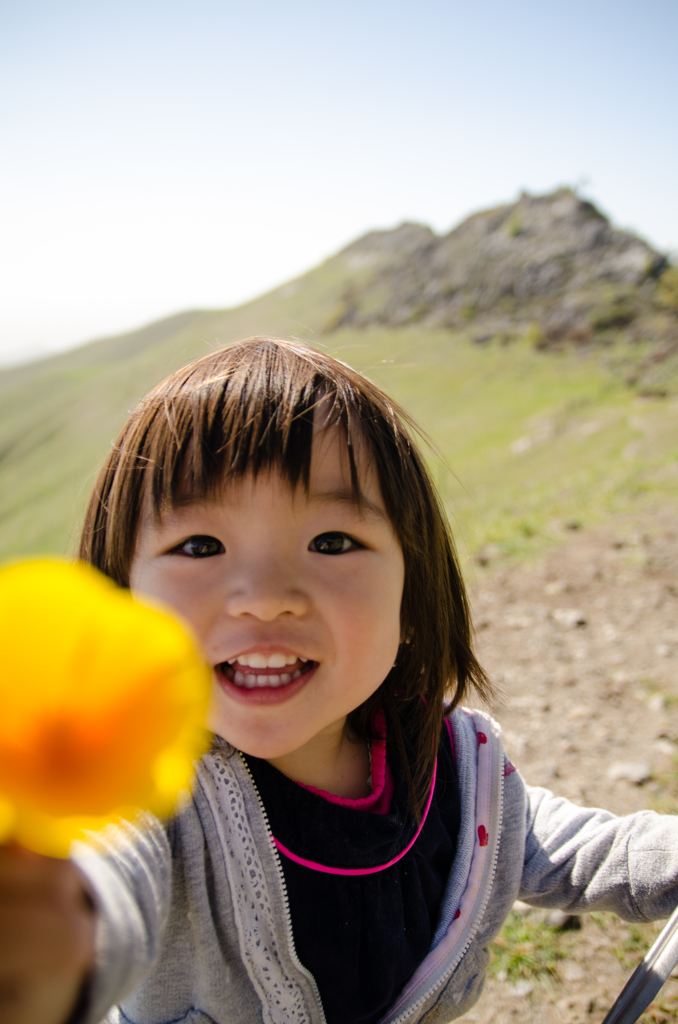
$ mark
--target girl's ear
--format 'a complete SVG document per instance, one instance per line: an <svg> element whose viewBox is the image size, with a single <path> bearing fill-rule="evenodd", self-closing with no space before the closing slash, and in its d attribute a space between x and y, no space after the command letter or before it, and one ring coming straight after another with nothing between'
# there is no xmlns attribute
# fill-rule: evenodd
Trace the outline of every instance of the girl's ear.
<svg viewBox="0 0 678 1024"><path fill-rule="evenodd" d="M409 627L401 633L399 644L399 649L392 667L393 668L397 667L398 657L400 652L400 648L405 644L410 644L411 640L413 636L413 629Z"/></svg>

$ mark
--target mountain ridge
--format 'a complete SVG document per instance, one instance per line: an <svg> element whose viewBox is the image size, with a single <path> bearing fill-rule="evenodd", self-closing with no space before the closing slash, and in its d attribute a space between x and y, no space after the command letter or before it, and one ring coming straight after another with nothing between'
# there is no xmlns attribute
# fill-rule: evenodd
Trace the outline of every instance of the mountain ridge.
<svg viewBox="0 0 678 1024"><path fill-rule="evenodd" d="M655 302L657 283L669 266L668 259L636 234L615 228L594 204L565 187L543 197L522 193L516 202L475 213L443 235L437 235L424 225L404 224L391 233L389 256L360 287L350 283L328 326L332 329L348 326L363 328L375 323L394 327L416 323L424 328L467 329L479 343L499 337L506 342L530 330L544 348L565 342L610 342L612 330L626 329L630 340L673 333L672 315ZM371 232L342 251L351 259L368 262L375 250L383 252L389 249L386 233ZM401 235L406 245L395 244Z"/></svg>
<svg viewBox="0 0 678 1024"><path fill-rule="evenodd" d="M678 390L678 268L637 234L615 228L593 203L565 186L543 196L523 192L516 201L473 213L444 234L436 234L428 225L406 221L393 228L370 230L307 272L239 306L223 309L186 310L155 320L135 330L88 341L73 348L23 364L0 368L0 391L5 380L22 377L27 368L76 361L79 366L111 358L117 361L192 330L196 337L210 332L218 342L236 340L228 326L254 313L262 333L323 337L342 329L416 326L423 330L460 332L480 346L493 341L507 344L523 337L545 352L567 345L607 348L621 345L629 348L616 363L628 364L627 383L658 389ZM663 278L667 280L668 300L661 300Z"/></svg>
<svg viewBox="0 0 678 1024"><path fill-rule="evenodd" d="M186 310L121 335L103 338L41 360L0 370L0 555L72 550L83 505L100 464L130 410L160 379L194 359L252 334L298 338L355 365L400 401L438 442L444 459L435 471L449 512L466 524L471 550L487 543L521 547L544 535L552 518L602 515L604 509L624 505L630 494L674 490L674 394L678 393L678 268L663 268L663 256L626 232L614 237L608 256L635 250L637 256L588 287L585 274L578 287L574 270L558 288L537 277L527 298L516 297L516 280L530 259L516 259L544 241L529 220L524 196L515 203L476 214L442 237L424 225L405 223L391 230L369 232L308 272L232 310ZM474 236L494 246L496 265L476 245L476 262L455 292L441 287L455 268L449 252ZM617 231L600 215L575 208L594 241ZM572 210L573 193L531 198L540 217L559 201ZM552 332L554 312L565 310L582 329ZM418 317L401 315L419 296L424 309ZM459 490L448 464L461 474L469 491ZM441 315L444 308L458 309L459 320ZM636 402L651 402L653 410L634 411ZM602 251L590 242L584 258ZM510 219L516 208L522 211L522 223ZM506 292L494 303L491 288ZM475 288L475 306L465 298ZM349 301L354 312L343 323Z"/></svg>

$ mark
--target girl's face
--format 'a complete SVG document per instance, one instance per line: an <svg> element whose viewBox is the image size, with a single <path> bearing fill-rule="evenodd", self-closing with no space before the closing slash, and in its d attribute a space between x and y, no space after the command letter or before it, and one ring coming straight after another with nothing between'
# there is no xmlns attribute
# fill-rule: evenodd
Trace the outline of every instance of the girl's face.
<svg viewBox="0 0 678 1024"><path fill-rule="evenodd" d="M299 751L325 736L330 742L343 734L346 716L378 688L393 665L400 640L400 610L404 577L403 553L384 508L376 476L364 466L360 483L367 503L359 508L352 499L347 452L338 428L315 431L309 493L300 487L294 492L276 471L226 486L217 499L183 506L163 517L159 525L150 519L143 524L131 573L132 591L158 598L173 607L193 627L214 670L214 693L211 728L241 751L271 760Z"/></svg>

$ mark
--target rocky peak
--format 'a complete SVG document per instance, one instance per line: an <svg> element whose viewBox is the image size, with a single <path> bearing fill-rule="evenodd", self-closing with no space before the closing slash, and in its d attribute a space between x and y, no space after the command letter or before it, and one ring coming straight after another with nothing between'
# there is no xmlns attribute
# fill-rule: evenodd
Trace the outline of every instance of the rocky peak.
<svg viewBox="0 0 678 1024"><path fill-rule="evenodd" d="M431 327L468 330L477 342L500 336L506 341L530 331L543 346L560 343L593 341L615 330L668 330L654 302L657 280L667 265L665 257L635 235L614 228L596 207L566 187L544 196L522 194L516 202L474 214L442 237L419 224L404 224L392 231L371 232L343 251L346 258L364 268L374 265L373 272L348 286L342 313L334 316L332 326L402 325L416 323Z"/></svg>

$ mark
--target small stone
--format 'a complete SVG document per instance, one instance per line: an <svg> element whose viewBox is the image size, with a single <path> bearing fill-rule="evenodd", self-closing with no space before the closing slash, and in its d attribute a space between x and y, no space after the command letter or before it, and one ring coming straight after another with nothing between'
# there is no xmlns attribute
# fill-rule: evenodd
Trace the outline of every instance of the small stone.
<svg viewBox="0 0 678 1024"><path fill-rule="evenodd" d="M481 566L485 566L496 560L501 554L501 549L497 544L489 542L482 546L474 555L474 561Z"/></svg>
<svg viewBox="0 0 678 1024"><path fill-rule="evenodd" d="M580 719L592 717L593 709L590 705L582 704L577 704L572 706L568 712L568 719Z"/></svg>
<svg viewBox="0 0 678 1024"><path fill-rule="evenodd" d="M523 997L527 996L532 993L533 987L527 980L520 980L511 986L512 991L516 996Z"/></svg>
<svg viewBox="0 0 678 1024"><path fill-rule="evenodd" d="M613 781L620 780L624 780L636 785L640 785L648 780L651 776L651 771L648 765L642 762L625 762L619 761L613 763L609 768L607 774L609 779Z"/></svg>
<svg viewBox="0 0 678 1024"><path fill-rule="evenodd" d="M568 628L573 628L585 626L587 622L585 615L581 610L569 608L555 608L551 613L553 620Z"/></svg>
<svg viewBox="0 0 678 1024"><path fill-rule="evenodd" d="M512 910L522 916L525 916L530 913L533 909L530 905L522 901L518 900L513 903Z"/></svg>
<svg viewBox="0 0 678 1024"><path fill-rule="evenodd" d="M502 983L506 982L508 976L507 971L502 969L498 971L496 976L497 980Z"/></svg>
<svg viewBox="0 0 678 1024"><path fill-rule="evenodd" d="M564 981L572 982L580 981L584 978L585 973L581 966L574 961L567 961L559 968L559 972Z"/></svg>
<svg viewBox="0 0 678 1024"><path fill-rule="evenodd" d="M558 764L554 762L540 762L530 766L530 781L532 785L548 787L553 784L553 780L560 778Z"/></svg>
<svg viewBox="0 0 678 1024"><path fill-rule="evenodd" d="M592 1013L597 1011L605 1013L609 1011L613 1004L611 998L606 994L598 995L592 998L588 1006L588 1012Z"/></svg>
<svg viewBox="0 0 678 1024"><path fill-rule="evenodd" d="M579 916L570 914L560 909L557 909L550 912L546 919L546 925L550 928L559 931L580 930L582 926Z"/></svg>
<svg viewBox="0 0 678 1024"><path fill-rule="evenodd" d="M655 713L659 713L663 711L665 707L665 696L661 693L653 693L648 700L648 706L651 711Z"/></svg>
<svg viewBox="0 0 678 1024"><path fill-rule="evenodd" d="M505 623L509 628L520 629L530 628L533 624L533 620L531 616L523 615L507 614L505 617Z"/></svg>

